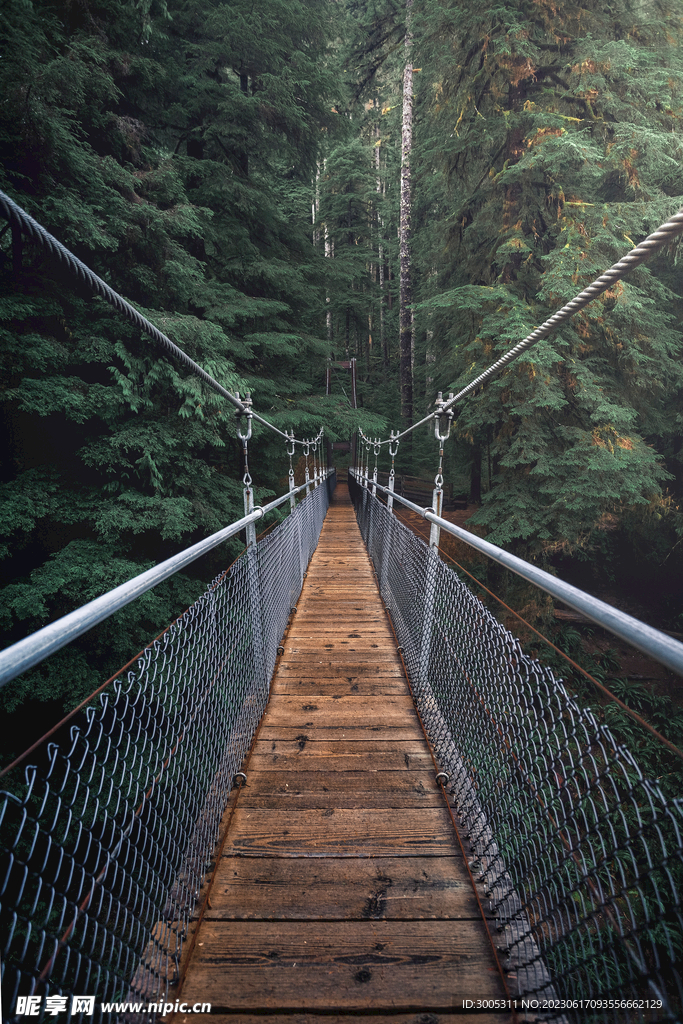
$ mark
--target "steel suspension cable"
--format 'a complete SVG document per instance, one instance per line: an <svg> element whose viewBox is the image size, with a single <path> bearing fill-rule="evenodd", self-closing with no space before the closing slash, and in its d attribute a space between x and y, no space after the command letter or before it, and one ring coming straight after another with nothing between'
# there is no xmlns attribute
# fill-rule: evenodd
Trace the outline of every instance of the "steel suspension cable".
<svg viewBox="0 0 683 1024"><path fill-rule="evenodd" d="M400 439L419 427L442 415L486 384L517 358L586 306L610 287L646 261L655 253L683 233L683 207L654 232L645 238L626 255L560 309L524 339L518 343L477 377L445 402L438 410L429 414L394 437L393 440ZM386 439L379 443L383 445L391 443L392 439Z"/></svg>
<svg viewBox="0 0 683 1024"><path fill-rule="evenodd" d="M12 226L20 228L26 235L56 258L95 294L101 297L160 345L171 355L185 366L215 392L232 404L240 416L247 414L267 428L287 440L302 445L304 441L292 437L275 426L244 403L216 380L165 334L87 266L4 192L0 191L0 212Z"/></svg>

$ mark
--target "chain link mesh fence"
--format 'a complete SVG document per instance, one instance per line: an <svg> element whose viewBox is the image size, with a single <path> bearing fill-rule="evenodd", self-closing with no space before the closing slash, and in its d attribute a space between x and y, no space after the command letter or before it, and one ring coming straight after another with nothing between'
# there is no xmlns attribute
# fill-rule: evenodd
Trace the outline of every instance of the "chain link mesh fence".
<svg viewBox="0 0 683 1024"><path fill-rule="evenodd" d="M333 476L307 496L288 517L211 584L201 598L140 656L133 670L115 681L71 722L68 736L39 748L28 767L16 768L8 775L0 799L0 846L3 862L0 883L4 1020L12 1020L18 996L39 996L39 1018L51 1020L50 1008L60 1007L74 1020L97 1020L102 1002L160 1000L176 976L190 917L213 852L233 780L248 751L266 703L279 644L302 586L303 574L317 543L334 484ZM95 1016L72 1013L73 995L95 995Z"/></svg>
<svg viewBox="0 0 683 1024"><path fill-rule="evenodd" d="M528 1019L586 1022L676 1021L681 1020L683 944L681 889L683 885L683 801L666 799L656 781L644 777L636 761L588 707L580 707L550 670L524 654L517 639L501 625L451 569L380 502L350 476L349 485L359 524L377 573L381 592L392 618L417 704L442 769L448 772L455 807L474 854L472 868L490 900L511 980L532 1010Z"/></svg>

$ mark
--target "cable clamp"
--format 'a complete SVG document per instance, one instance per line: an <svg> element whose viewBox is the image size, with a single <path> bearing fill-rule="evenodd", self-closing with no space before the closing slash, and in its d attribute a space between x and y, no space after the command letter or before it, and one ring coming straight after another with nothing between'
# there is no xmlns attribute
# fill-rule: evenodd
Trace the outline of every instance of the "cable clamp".
<svg viewBox="0 0 683 1024"><path fill-rule="evenodd" d="M236 785L239 779L242 779L245 785L247 784L247 775L243 771L239 771L234 775L233 780L233 785Z"/></svg>
<svg viewBox="0 0 683 1024"><path fill-rule="evenodd" d="M284 646L280 645L279 644L276 651L277 655L284 655L285 651L285 650Z"/></svg>
<svg viewBox="0 0 683 1024"><path fill-rule="evenodd" d="M394 432L392 429L389 444L389 453L392 458L394 458L398 452L399 444L400 444L398 431Z"/></svg>
<svg viewBox="0 0 683 1024"><path fill-rule="evenodd" d="M442 782L443 785L446 786L450 780L450 776L448 773L441 771L435 777L435 781L438 783Z"/></svg>
<svg viewBox="0 0 683 1024"><path fill-rule="evenodd" d="M247 392L243 402L244 410L238 409L235 414L239 424L241 424L241 417L246 414L247 420L247 433L243 434L238 424L237 435L240 440L246 442L252 437L252 414L251 410L252 402L251 393ZM240 399L239 392L236 392L236 398Z"/></svg>
<svg viewBox="0 0 683 1024"><path fill-rule="evenodd" d="M451 426L454 418L454 413L451 408L445 409L446 403L443 398L442 392L438 392L436 403L435 422L435 437L439 442L443 443L449 438ZM447 427L445 435L441 431L442 419L444 416L447 420ZM452 391L449 395L449 400L453 398Z"/></svg>

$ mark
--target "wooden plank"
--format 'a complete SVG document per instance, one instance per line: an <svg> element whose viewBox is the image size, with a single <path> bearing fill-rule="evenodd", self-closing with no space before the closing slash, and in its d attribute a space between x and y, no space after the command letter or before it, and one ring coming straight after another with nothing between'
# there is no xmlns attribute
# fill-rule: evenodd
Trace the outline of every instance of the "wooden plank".
<svg viewBox="0 0 683 1024"><path fill-rule="evenodd" d="M360 740L382 739L383 741L422 740L421 729L417 720L405 723L400 719L390 719L389 721L399 723L392 727L386 724L367 725L352 718L345 718L342 724L322 724L306 728L306 740L312 742L338 741L343 739ZM259 732L259 740L280 740L298 743L301 736L301 725L282 725L277 721L271 725L265 720Z"/></svg>
<svg viewBox="0 0 683 1024"><path fill-rule="evenodd" d="M311 629L327 633L328 632L340 633L344 631L352 632L359 631L363 632L383 629L387 624L386 615L372 617L363 614L362 625L358 625L358 614L342 616L338 614L331 616L328 611L324 615L312 612L299 615L292 620L290 630L304 630ZM393 633L389 625L389 633L393 638Z"/></svg>
<svg viewBox="0 0 683 1024"><path fill-rule="evenodd" d="M289 694L304 697L315 696L334 696L339 693L355 693L367 696L377 696L405 693L405 681L397 676L381 676L370 678L337 676L329 680L319 680L315 678L288 677L278 673L271 686L271 694Z"/></svg>
<svg viewBox="0 0 683 1024"><path fill-rule="evenodd" d="M320 695L310 699L287 694L273 694L267 707L264 721L280 718L284 725L292 715L296 716L298 721L313 716L327 718L357 717L373 719L380 722L396 717L409 721L416 721L413 701L408 693L403 694L389 695L374 697L350 693L328 697Z"/></svg>
<svg viewBox="0 0 683 1024"><path fill-rule="evenodd" d="M254 746L254 755L277 754L300 754L300 761L344 755L364 755L370 758L391 753L399 754L405 768L410 768L410 761L414 758L429 758L429 765L434 766L423 739L413 740L399 740L395 741L376 738L369 740L358 740L342 735L341 739L332 740L328 739L316 741L310 740L305 729L309 723L302 723L302 732L293 739L263 739L259 736Z"/></svg>
<svg viewBox="0 0 683 1024"><path fill-rule="evenodd" d="M348 655L357 655L359 659L374 661L378 650L382 655L392 658L396 658L397 654L395 647L388 638L375 637L371 638L333 640L329 636L297 640L286 637L283 644L287 661L294 662L301 660L302 654L306 658L311 657L315 660L320 657L339 656L341 664Z"/></svg>
<svg viewBox="0 0 683 1024"><path fill-rule="evenodd" d="M289 636L293 638L304 638L314 636L328 635L346 639L376 636L378 635L392 637L393 633L387 621L378 619L369 623L366 618L361 624L349 621L347 625L340 625L340 620L335 617L319 618L315 619L295 618L290 627Z"/></svg>
<svg viewBox="0 0 683 1024"><path fill-rule="evenodd" d="M310 661L293 664L281 663L278 668L278 677L286 678L294 675L304 678L334 679L341 676L346 678L362 676L366 678L383 677L399 678L406 682L400 662L391 664L384 660L379 664L346 662L342 665L328 660L326 664L314 663Z"/></svg>
<svg viewBox="0 0 683 1024"><path fill-rule="evenodd" d="M463 865L457 858L381 858L359 861L314 859L282 860L275 858L264 861L238 857L225 857L220 861L211 897L211 908L206 911L206 920L382 920L480 920L479 910Z"/></svg>
<svg viewBox="0 0 683 1024"><path fill-rule="evenodd" d="M237 853L243 856L318 857L349 857L360 858L386 856L459 856L451 822L445 807L435 808L406 809L400 813L385 808L267 809L242 807L240 802L234 812L225 849L226 854Z"/></svg>
<svg viewBox="0 0 683 1024"><path fill-rule="evenodd" d="M340 651L335 651L332 659L332 652L320 651L317 655L313 652L287 653L287 665L290 670L296 670L308 667L322 671L328 669L345 669L350 673L356 667L360 670L366 669L372 671L378 667L376 658L380 657L387 667L401 668L398 654L394 650L385 648L378 655L377 651L368 652Z"/></svg>
<svg viewBox="0 0 683 1024"><path fill-rule="evenodd" d="M287 711L276 711L263 719L263 727L268 726L270 735L277 730L279 722L285 730L282 735L285 739L294 730L298 736L302 727L306 729L325 729L342 732L334 738L377 739L381 738L392 739L389 733L391 726L404 729L413 726L412 736L418 740L423 739L416 719L411 719L397 711L392 714L388 714L383 722L380 714L354 714L352 709L342 707L337 711L334 705L330 709L316 711L310 710L305 712ZM360 728L368 733L368 737L362 737L356 732ZM313 700L316 698L305 698L305 700ZM384 729L388 730L385 738ZM308 720L302 723L304 717ZM346 727L348 732L343 732Z"/></svg>
<svg viewBox="0 0 683 1024"><path fill-rule="evenodd" d="M283 1011L340 1009L366 1011L373 1006L391 1011L453 1011L455 998L504 998L502 983L491 963L490 949L485 938L447 921L385 921L353 922L256 922L204 921L192 965L181 995L186 1002L209 1001L216 1012L225 1009L254 1011L271 1007Z"/></svg>
<svg viewBox="0 0 683 1024"><path fill-rule="evenodd" d="M373 632L361 634L348 624L341 629L337 623L326 631L305 630L305 626L298 626L296 633L292 627L284 637L286 649L295 646L308 650L316 646L331 645L330 650L336 649L342 642L346 648L354 645L375 651L377 645L396 650L395 636L388 626L377 627Z"/></svg>
<svg viewBox="0 0 683 1024"><path fill-rule="evenodd" d="M249 772L247 785L242 789L239 802L242 807L338 807L442 807L443 797L432 772L419 771L329 772L324 770L283 772L275 771Z"/></svg>
<svg viewBox="0 0 683 1024"><path fill-rule="evenodd" d="M280 709L285 709L299 712L308 711L314 707L320 710L331 710L343 707L350 711L371 710L395 711L403 715L408 715L412 716L414 707L412 699L404 686L404 693L383 697L369 697L353 694L345 694L339 699L319 695L313 705L309 702L293 696L285 695L274 697L271 705Z"/></svg>
<svg viewBox="0 0 683 1024"><path fill-rule="evenodd" d="M378 771L397 771L404 770L433 771L433 762L429 753L406 755L402 750L385 752L371 752L363 751L339 753L327 753L319 755L319 766L315 765L310 750L307 750L312 770L348 772L361 770L369 772ZM277 769L284 772L291 771L301 771L303 766L301 754L261 753L255 751L251 756L248 767L250 772ZM354 747L362 746L363 741L359 741Z"/></svg>

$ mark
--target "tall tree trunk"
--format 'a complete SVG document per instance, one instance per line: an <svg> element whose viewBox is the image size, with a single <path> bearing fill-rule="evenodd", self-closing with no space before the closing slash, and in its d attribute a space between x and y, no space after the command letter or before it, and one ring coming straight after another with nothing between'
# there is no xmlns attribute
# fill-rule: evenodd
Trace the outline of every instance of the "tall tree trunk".
<svg viewBox="0 0 683 1024"><path fill-rule="evenodd" d="M399 331L401 399L401 414L405 427L413 423L413 394L412 365L413 331L411 303L412 298L410 248L411 192L411 178L410 161L412 145L412 117L413 99L412 70L412 38L410 20L413 0L406 0L405 66L403 84L402 138L400 204L400 246Z"/></svg>
<svg viewBox="0 0 683 1024"><path fill-rule="evenodd" d="M319 161L316 166L316 172L314 184L314 190L311 207L312 219L312 239L314 247L319 247L321 234L319 225L320 215L320 185L321 169Z"/></svg>
<svg viewBox="0 0 683 1024"><path fill-rule="evenodd" d="M381 204L383 193L383 186L380 173L380 159L381 133L378 125L377 130L378 139L375 148L376 189L378 196L377 222L378 226L378 266L377 264L380 297L379 304L380 343L384 366L388 366L388 348L385 333L385 276L383 234L383 223L381 213Z"/></svg>
<svg viewBox="0 0 683 1024"><path fill-rule="evenodd" d="M331 299L329 291L326 287L326 319L327 339L330 346L330 352L333 339L333 329L332 312L330 307ZM324 221L324 250L326 258L334 258L334 241L330 239L327 220ZM323 175L326 171L326 160L323 160Z"/></svg>

